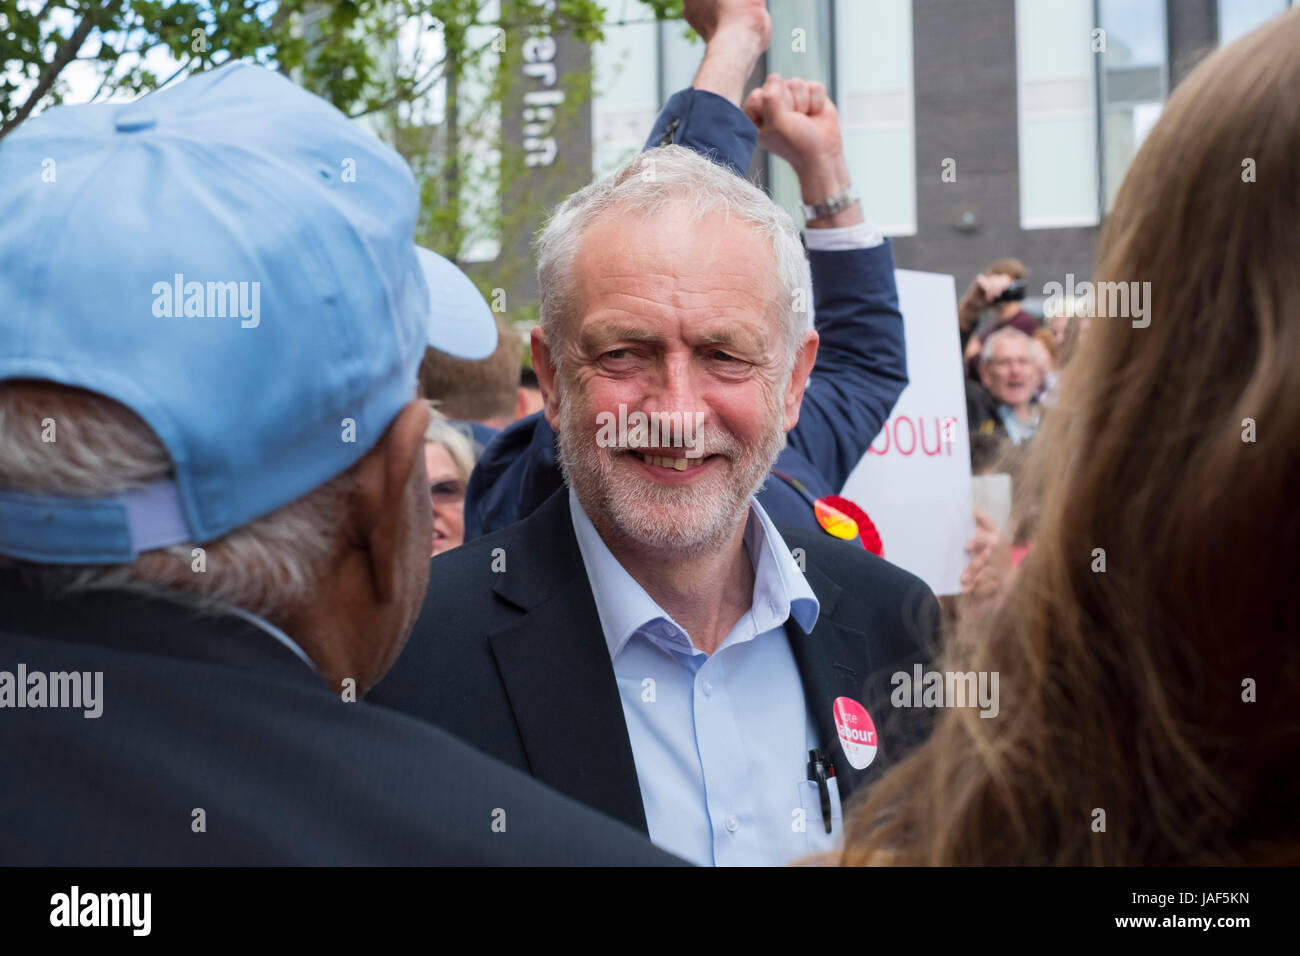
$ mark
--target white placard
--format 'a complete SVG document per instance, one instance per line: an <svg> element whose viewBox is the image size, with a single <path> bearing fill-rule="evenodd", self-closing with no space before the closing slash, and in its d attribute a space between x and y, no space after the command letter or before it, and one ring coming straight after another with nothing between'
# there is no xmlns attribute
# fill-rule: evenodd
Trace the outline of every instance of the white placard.
<svg viewBox="0 0 1300 956"><path fill-rule="evenodd" d="M1011 475L1006 473L998 473L972 476L973 505L976 511L981 511L991 517L1003 534L1009 535L1013 488Z"/></svg>
<svg viewBox="0 0 1300 956"><path fill-rule="evenodd" d="M960 575L967 561L963 548L974 532L969 443L954 277L947 275L898 270L896 277L905 332L909 382L880 433L847 480L842 493L865 509L880 534L887 560L921 577L937 595L959 593Z"/></svg>

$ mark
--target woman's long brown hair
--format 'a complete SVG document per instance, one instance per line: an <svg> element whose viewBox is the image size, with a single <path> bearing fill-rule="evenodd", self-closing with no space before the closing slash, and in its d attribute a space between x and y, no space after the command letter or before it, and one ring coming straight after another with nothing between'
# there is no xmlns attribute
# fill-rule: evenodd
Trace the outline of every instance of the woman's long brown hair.
<svg viewBox="0 0 1300 956"><path fill-rule="evenodd" d="M1033 442L1028 481L1041 506L1032 552L1002 603L981 617L963 621L939 669L999 672L1000 712L984 719L974 707L944 710L931 738L878 784L850 820L842 862L917 864L1132 864L1300 862L1300 233L1300 8L1211 56L1177 88L1127 174L1103 229L1096 281L1149 284L1149 327L1096 310L1080 352L1069 367L1060 404Z"/></svg>

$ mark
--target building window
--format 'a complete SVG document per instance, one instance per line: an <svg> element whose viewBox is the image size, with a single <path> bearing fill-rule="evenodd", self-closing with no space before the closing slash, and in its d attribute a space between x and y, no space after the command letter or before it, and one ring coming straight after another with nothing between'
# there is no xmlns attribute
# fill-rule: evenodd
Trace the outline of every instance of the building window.
<svg viewBox="0 0 1300 956"><path fill-rule="evenodd" d="M767 71L824 82L839 111L850 175L869 219L887 236L913 235L917 232L912 21L912 0L874 0L870 5L857 0L786 0L772 5L773 37L768 56ZM773 161L769 168L773 197L801 223L799 183L792 169L785 162Z"/></svg>
<svg viewBox="0 0 1300 956"><path fill-rule="evenodd" d="M486 0L481 5L479 14L481 25L468 29L466 40L469 49L477 51L474 64L467 70L458 94L459 104L461 184L460 217L466 232L460 258L464 262L492 262L499 257L501 250L501 218L502 158L499 144L501 133L501 103L493 95L494 80L500 67L500 56L491 48L497 29L488 25L500 20L500 0Z"/></svg>
<svg viewBox="0 0 1300 956"><path fill-rule="evenodd" d="M1021 226L1026 229L1096 225L1109 209L1131 161L1160 114L1168 92L1168 56L1165 0L1016 0L1016 21L1021 207Z"/></svg>
<svg viewBox="0 0 1300 956"><path fill-rule="evenodd" d="M459 263L496 261L501 252L501 102L493 95L501 58L491 47L500 15L499 0L483 0L477 11L478 25L467 29L465 55L453 70L448 62L443 29L432 29L419 17L402 19L394 45L374 48L374 69L392 83L402 71L422 72L435 63L444 65L424 95L358 117L358 125L392 145L405 157L421 189L421 205L416 236ZM327 4L315 4L303 13L303 36L310 43L316 34L315 25L330 14ZM452 208L456 210L454 223L433 218ZM400 12L388 7L380 12L396 17ZM455 117L448 116L455 103Z"/></svg>
<svg viewBox="0 0 1300 956"><path fill-rule="evenodd" d="M1267 21L1285 12L1287 8L1293 4L1293 0L1218 0L1218 13L1219 41L1221 45L1229 44L1247 33L1252 31Z"/></svg>
<svg viewBox="0 0 1300 956"><path fill-rule="evenodd" d="M641 151L662 105L671 94L691 85L705 45L681 20L655 22L653 9L639 0L598 0L605 12L604 41L592 47L593 75L592 122L593 152L593 175L598 178L608 175Z"/></svg>
<svg viewBox="0 0 1300 956"><path fill-rule="evenodd" d="M884 234L895 236L915 235L917 229L912 0L877 0L869 5L856 0L837 0L835 29L836 103L840 111L849 168L868 215Z"/></svg>
<svg viewBox="0 0 1300 956"><path fill-rule="evenodd" d="M1099 222L1095 66L1090 44L1093 25L1092 0L1017 0L1015 10L1021 226L1026 229L1089 226Z"/></svg>
<svg viewBox="0 0 1300 956"><path fill-rule="evenodd" d="M607 175L640 152L661 105L659 90L659 48L660 24L656 23L652 8L637 0L599 0L605 14L604 41L592 47L593 91L591 107L593 174L597 179Z"/></svg>
<svg viewBox="0 0 1300 956"><path fill-rule="evenodd" d="M1168 92L1168 60L1165 0L1099 0L1100 25L1105 31L1105 49L1101 56L1100 84L1103 119L1101 137L1103 145L1102 182L1106 212L1110 209L1128 166L1159 116Z"/></svg>
<svg viewBox="0 0 1300 956"><path fill-rule="evenodd" d="M766 71L786 77L796 77L824 83L832 98L836 98L831 42L832 28L830 0L785 0L779 3L768 3L772 21L772 39L766 58ZM789 163L769 155L767 169L769 187L774 200L793 216L797 223L802 223L801 196L797 178Z"/></svg>
<svg viewBox="0 0 1300 956"><path fill-rule="evenodd" d="M772 6L772 46L768 53L767 72L824 82L839 111L846 161L867 216L885 235L914 235L917 231L917 128L913 100L913 63L911 59L911 0L875 0L866 5L859 0L786 0ZM773 197L801 223L800 186L790 165L772 160L770 175Z"/></svg>
<svg viewBox="0 0 1300 956"><path fill-rule="evenodd" d="M784 0L769 5L773 21L772 41L767 56L766 71L825 83L840 112L849 170L869 217L887 235L911 235L916 233L916 195L911 0ZM606 14L605 41L593 48L593 174L604 176L635 155L641 148L660 107L673 92L691 85L703 51L703 41L689 34L684 21L653 22L653 10L638 0L600 0ZM774 199L801 221L798 180L786 162L775 160L769 163L768 179Z"/></svg>

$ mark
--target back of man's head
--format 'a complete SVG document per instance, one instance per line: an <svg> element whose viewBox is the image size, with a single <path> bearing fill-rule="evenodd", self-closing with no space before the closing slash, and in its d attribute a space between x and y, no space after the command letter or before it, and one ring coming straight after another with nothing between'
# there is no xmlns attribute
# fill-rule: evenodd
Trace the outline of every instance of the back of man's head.
<svg viewBox="0 0 1300 956"><path fill-rule="evenodd" d="M26 573L56 593L109 588L155 593L173 590L185 592L196 606L227 603L275 620L310 598L326 562L332 557L339 527L334 517L344 511L355 482L355 469L351 468L304 496L201 547L181 544L143 551L133 563L50 563L24 560ZM167 450L152 429L130 409L102 395L41 381L0 381L0 440L6 452L0 460L0 488L11 491L92 499L150 487L171 480L174 470Z"/></svg>
<svg viewBox="0 0 1300 956"><path fill-rule="evenodd" d="M492 355L480 360L468 360L455 357L433 347L427 350L420 368L419 379L422 396L436 403L439 411L447 417L499 427L509 424L515 417L524 344L522 339L506 322L497 319L498 345Z"/></svg>
<svg viewBox="0 0 1300 956"><path fill-rule="evenodd" d="M416 369L431 334L431 281L448 267L412 243L417 200L411 173L399 156L329 106L277 74L235 63L131 103L58 108L30 120L0 142L0 301L0 561L57 594L104 588L167 594L186 603L235 606L291 630L328 682L350 675L364 691L396 657L423 598L430 516L420 451L428 408L415 399ZM452 347L483 355L493 345L464 320ZM53 162L57 175L35 186L29 172ZM347 177L348 163L367 169L365 177Z"/></svg>

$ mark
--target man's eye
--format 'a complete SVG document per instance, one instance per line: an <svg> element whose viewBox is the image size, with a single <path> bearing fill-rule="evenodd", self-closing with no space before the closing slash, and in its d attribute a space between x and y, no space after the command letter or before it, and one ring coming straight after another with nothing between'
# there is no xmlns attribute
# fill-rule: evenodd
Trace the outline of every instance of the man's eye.
<svg viewBox="0 0 1300 956"><path fill-rule="evenodd" d="M598 361L599 365L610 372L625 372L633 370L643 365L643 357L637 350L630 348L617 348L608 350L600 354Z"/></svg>
<svg viewBox="0 0 1300 956"><path fill-rule="evenodd" d="M720 350L715 350L711 353L711 357L716 360L727 362L733 362L738 361L736 357Z"/></svg>

